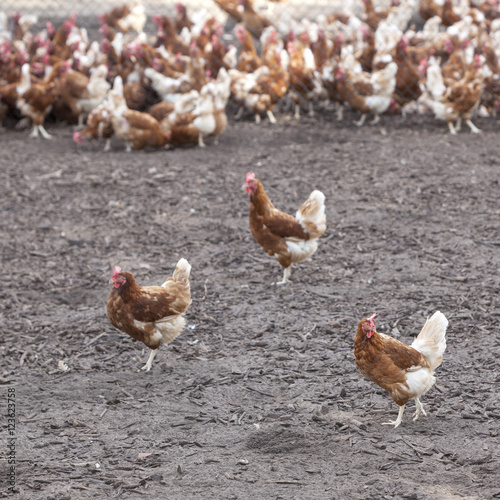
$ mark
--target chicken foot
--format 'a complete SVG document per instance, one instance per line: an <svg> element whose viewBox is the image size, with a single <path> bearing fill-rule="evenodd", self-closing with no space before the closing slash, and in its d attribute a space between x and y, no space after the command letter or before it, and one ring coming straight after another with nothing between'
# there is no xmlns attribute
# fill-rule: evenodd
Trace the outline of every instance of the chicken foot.
<svg viewBox="0 0 500 500"><path fill-rule="evenodd" d="M299 120L301 116L300 109L300 104L296 103L295 106L295 110L294 115L295 119Z"/></svg>
<svg viewBox="0 0 500 500"><path fill-rule="evenodd" d="M289 278L291 274L291 266L288 267L284 269L283 280L279 282L276 283L276 285L283 285L287 283Z"/></svg>
<svg viewBox="0 0 500 500"><path fill-rule="evenodd" d="M239 120L242 116L243 115L244 107L242 106L240 106L235 116L234 117L235 120Z"/></svg>
<svg viewBox="0 0 500 500"><path fill-rule="evenodd" d="M405 407L405 405L399 407L399 411L397 419L395 421L391 421L382 423L382 425L394 425L394 428L396 428L401 424Z"/></svg>
<svg viewBox="0 0 500 500"><path fill-rule="evenodd" d="M308 112L310 117L314 117L315 114L314 109L314 103L311 101L309 101L308 106Z"/></svg>
<svg viewBox="0 0 500 500"><path fill-rule="evenodd" d="M414 414L413 415L413 420L415 421L419 418L420 414L423 414L424 416L428 416L427 415L423 407L424 405L420 402L419 398L415 398L416 408L416 410Z"/></svg>
<svg viewBox="0 0 500 500"><path fill-rule="evenodd" d="M362 115L359 121L354 121L354 124L359 127L363 125L365 122L367 114L363 114Z"/></svg>
<svg viewBox="0 0 500 500"><path fill-rule="evenodd" d="M276 123L276 119L272 111L271 110L267 110L267 115L269 119L270 123L274 124Z"/></svg>
<svg viewBox="0 0 500 500"><path fill-rule="evenodd" d="M150 354L146 364L142 367L140 371L150 371L152 366L152 363L158 351L158 347L157 349L152 349L150 350Z"/></svg>
<svg viewBox="0 0 500 500"><path fill-rule="evenodd" d="M472 133L481 133L481 129L480 129L474 125L470 119L469 119L464 122L470 127Z"/></svg>
<svg viewBox="0 0 500 500"><path fill-rule="evenodd" d="M51 139L52 137L45 129L42 125L34 125L31 133L30 136L31 137L37 138L39 136L39 132L41 134L43 138L47 139Z"/></svg>
<svg viewBox="0 0 500 500"><path fill-rule="evenodd" d="M452 122L448 121L448 126L449 130L452 135L456 135L457 133L457 132Z"/></svg>

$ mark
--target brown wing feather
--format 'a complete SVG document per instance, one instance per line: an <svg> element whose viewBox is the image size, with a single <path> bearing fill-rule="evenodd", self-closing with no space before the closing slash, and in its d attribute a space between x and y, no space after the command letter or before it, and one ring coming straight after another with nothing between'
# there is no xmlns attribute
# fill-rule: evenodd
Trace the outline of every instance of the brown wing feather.
<svg viewBox="0 0 500 500"><path fill-rule="evenodd" d="M198 141L199 133L199 129L193 125L185 124L187 125L177 125L177 124L172 127L171 132L171 136L170 141L173 145L184 144L196 144Z"/></svg>
<svg viewBox="0 0 500 500"><path fill-rule="evenodd" d="M176 298L175 296L167 292L161 287L143 287L143 289L140 297L133 301L130 305L130 312L135 320L143 322L157 322L167 317L177 315L178 311L172 305Z"/></svg>
<svg viewBox="0 0 500 500"><path fill-rule="evenodd" d="M384 346L384 354L388 356L393 364L401 370L405 370L405 371L414 366L418 366L426 363L425 359L422 354L412 347L405 344L395 339L389 338L391 339L383 339L387 341Z"/></svg>
<svg viewBox="0 0 500 500"><path fill-rule="evenodd" d="M67 95L76 98L84 98L88 97L88 93L87 86L89 82L89 78L85 75L81 73L75 71L63 77L61 82L63 91Z"/></svg>
<svg viewBox="0 0 500 500"><path fill-rule="evenodd" d="M159 122L155 118L150 115L146 113L141 112L134 110L128 109L123 112L123 117L129 122L130 126L134 128L147 129L159 129Z"/></svg>
<svg viewBox="0 0 500 500"><path fill-rule="evenodd" d="M309 234L305 232L303 228L297 220L292 216L274 209L268 216L263 217L263 222L268 228L270 232L277 236L284 238L297 238L305 240L309 239Z"/></svg>

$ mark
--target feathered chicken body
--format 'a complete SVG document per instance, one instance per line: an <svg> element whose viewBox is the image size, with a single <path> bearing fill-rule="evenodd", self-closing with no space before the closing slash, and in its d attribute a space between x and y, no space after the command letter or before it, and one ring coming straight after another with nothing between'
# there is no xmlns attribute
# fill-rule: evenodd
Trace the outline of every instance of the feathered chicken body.
<svg viewBox="0 0 500 500"><path fill-rule="evenodd" d="M143 342L151 350L149 358L142 370L149 371L153 361L161 344L172 342L180 333L185 325L185 320L183 316L191 303L190 286L189 278L191 266L186 259L180 258L172 275L160 286L139 286L131 273L122 271L117 265L114 269L114 273L110 281L114 287L109 296L107 303L107 314L110 321L116 328L126 333L136 340Z"/></svg>
<svg viewBox="0 0 500 500"><path fill-rule="evenodd" d="M397 63L391 62L384 68L373 72L369 77L369 84L364 72L356 76L340 67L337 72L337 89L339 96L350 104L353 109L363 114L359 122L354 122L359 126L363 125L368 113L373 113L375 117L372 123L377 123L379 120L379 115L385 112L390 106L396 83ZM357 82L363 84L357 86Z"/></svg>
<svg viewBox="0 0 500 500"><path fill-rule="evenodd" d="M318 238L326 231L326 221L324 201L325 197L323 193L317 190L313 191L307 200L299 209L294 217L275 208L268 197L260 180L256 179L254 173L248 173L243 187L250 195L250 229L255 239L269 255L275 257L284 269L283 280L277 284L286 284L291 272L291 264L302 261L314 254L318 247Z"/></svg>
<svg viewBox="0 0 500 500"><path fill-rule="evenodd" d="M444 315L439 311L427 320L418 336L410 346L403 343L389 336L376 331L374 320L375 314L370 317L359 322L357 333L354 344L354 353L356 362L359 369L364 376L389 392L395 403L400 407L397 420L386 423L398 427L401 423L405 406L409 399L415 399L416 404L415 421L422 414L426 415L419 398L425 394L435 383L434 371L441 364L446 345L445 337L448 321Z"/></svg>
<svg viewBox="0 0 500 500"><path fill-rule="evenodd" d="M126 143L126 151L130 152L132 145L134 149L142 149L149 146L150 147L158 148L166 145L169 138L168 134L164 134L160 128L160 123L151 115L127 108L120 114L112 113L112 124L115 135Z"/></svg>
<svg viewBox="0 0 500 500"><path fill-rule="evenodd" d="M457 81L450 80L444 81L439 63L435 58L430 58L427 70L426 92L419 100L434 112L436 118L446 121L451 134L455 135L461 127L462 119L467 124L473 133L479 133L482 131L474 125L471 120L472 115L479 105L485 84L485 80L480 59L475 59L466 72L463 78ZM456 127L454 124L456 119Z"/></svg>
<svg viewBox="0 0 500 500"><path fill-rule="evenodd" d="M104 149L105 152L109 151L111 139L114 133L112 119L112 110L108 101L104 101L98 106L92 110L87 119L87 126L81 131L75 131L73 135L73 139L76 143L81 144L85 143L85 138L92 139L102 138L106 139L106 143Z"/></svg>
<svg viewBox="0 0 500 500"><path fill-rule="evenodd" d="M33 124L33 128L30 137L38 137L39 133L47 140L52 137L45 129L43 125L46 116L51 109L57 97L57 89L55 79L59 73L59 67L54 67L48 79L40 83L32 83L29 71L29 64L25 63L22 67L22 75L21 80L16 87L17 98L16 105L22 115L29 118Z"/></svg>

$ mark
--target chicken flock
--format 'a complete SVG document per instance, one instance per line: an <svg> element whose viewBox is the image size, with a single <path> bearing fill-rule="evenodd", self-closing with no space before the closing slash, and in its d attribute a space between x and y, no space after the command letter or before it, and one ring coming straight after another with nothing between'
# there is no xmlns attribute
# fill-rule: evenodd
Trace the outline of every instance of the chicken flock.
<svg viewBox="0 0 500 500"><path fill-rule="evenodd" d="M386 423L397 427L401 424L406 403L413 398L416 404L415 420L426 414L420 399L436 383L434 373L441 363L446 346L446 332L449 320L438 310L429 318L413 343L409 346L387 335L377 332L374 321L376 314L359 322L354 345L354 357L360 372L388 392L399 407L398 419ZM185 324L184 315L191 303L189 278L192 266L182 257L177 264L172 277L168 278L161 286L139 286L130 272L126 272L116 265L110 283L114 286L107 300L107 316L114 326L150 348L150 357L141 370L149 372L160 345L172 342L181 332ZM265 191L262 182L249 172L242 187L249 194L250 202L249 220L252 234L268 255L274 257L284 269L283 280L275 285L283 285L288 282L292 263L309 259L318 249L318 239L326 232L325 197L321 191L314 190L309 197L300 207L294 217L275 208Z"/></svg>
<svg viewBox="0 0 500 500"><path fill-rule="evenodd" d="M139 0L100 16L102 41L89 43L86 31L77 25L76 16L71 16L56 30L49 22L43 31L34 35L28 30L33 19L3 16L0 45L0 119L8 114L32 123L32 136L51 137L44 125L49 112L55 119L77 124L73 139L78 144L96 138L106 139L106 150L113 135L125 143L127 150L192 144L203 147L207 138L217 139L227 126L226 106L230 99L240 107L239 113L252 112L258 122L264 116L275 123L274 107L287 95L295 105L295 116L299 119L304 103L313 114L315 102L334 102L340 119L346 105L362 114L358 123L361 127L369 113L376 123L387 109L404 113L430 111L448 123L449 131L455 135L464 121L474 133L480 132L471 120L475 109L494 117L500 96L498 58L500 51L500 13L488 0L480 4L454 5L448 0L440 5L433 0L402 0L385 11L376 11L371 0L363 0L364 10L360 18L348 12L319 17L316 22L297 21L281 12L279 22L256 13L250 0L214 0L238 23L234 30L240 48L223 44L223 28L204 11L189 18L183 4L177 4L177 17L153 16L159 30L149 42L143 31L147 17ZM435 383L434 372L441 363L446 346L447 318L439 311L429 318L411 347L375 330L374 316L360 320L353 349L359 372L389 392L400 409L397 419L388 423L399 427L407 400L416 400L415 420L425 412L420 399ZM189 262L181 257L173 273L161 286L139 286L131 273L116 267L110 281L113 286L107 302L107 314L112 325L151 348L149 358L142 370L149 371L160 345L175 340L185 325L184 315L191 304ZM249 171L243 185L250 198L250 229L255 239L284 269L283 280L276 284L287 284L292 264L312 257L326 228L325 195L315 189L293 217L273 207L261 181ZM421 31L409 24L417 11L425 22Z"/></svg>
<svg viewBox="0 0 500 500"><path fill-rule="evenodd" d="M464 121L474 133L481 132L472 121L473 113L495 117L500 107L500 14L496 0L395 0L388 9L376 9L372 0L363 0L363 8L358 15L348 10L328 15L318 15L315 21L294 19L286 9L286 1L277 3L265 14L256 11L251 0L213 0L236 24L231 33L225 33L222 25L204 9L188 14L185 5L178 3L176 16L154 15L157 32L149 36L143 31L148 17L140 0L134 1L99 16L101 39L90 42L86 29L78 25L75 13L56 28L49 21L43 30L33 33L34 17L0 13L0 123L7 115L18 119L20 125L32 124L31 136L51 138L44 125L47 118L80 125L73 138L78 143L100 138L106 141L105 149L109 149L111 137L116 136L130 149L172 147L188 144L204 146L207 138L217 139L227 126L227 105L229 100L239 107L237 118L244 113L275 123L274 109L281 101L293 103L295 117L300 118L302 107L312 114L316 105L335 111L340 121L346 107L360 113L359 126L372 114L376 123L382 113L431 113L447 123L450 132L455 135ZM236 44L228 44L224 41L233 35Z"/></svg>

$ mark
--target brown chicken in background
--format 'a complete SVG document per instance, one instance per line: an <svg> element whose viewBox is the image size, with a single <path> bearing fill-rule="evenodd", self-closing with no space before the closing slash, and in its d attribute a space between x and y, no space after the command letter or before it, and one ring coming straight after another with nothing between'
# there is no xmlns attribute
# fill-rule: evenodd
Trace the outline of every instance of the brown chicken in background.
<svg viewBox="0 0 500 500"><path fill-rule="evenodd" d="M153 47L157 48L163 46L172 54L176 54L180 53L184 55L189 55L189 46L185 44L177 33L171 20L168 16L160 15L153 15L153 22L158 26L157 39Z"/></svg>
<svg viewBox="0 0 500 500"><path fill-rule="evenodd" d="M243 24L244 28L250 32L254 37L259 38L266 27L270 26L270 21L256 12L253 6L253 0L214 0L215 3L228 14L235 22Z"/></svg>
<svg viewBox="0 0 500 500"><path fill-rule="evenodd" d="M268 197L260 180L256 179L254 173L247 173L246 180L243 187L250 196L250 229L257 242L261 245L268 255L275 257L284 269L283 280L276 284L286 284L291 272L291 264L302 261L313 255L318 247L318 238L323 235L326 229L325 198L324 194L318 190L314 190L306 201L301 206L294 217L275 208Z"/></svg>
<svg viewBox="0 0 500 500"><path fill-rule="evenodd" d="M21 80L16 87L17 97L16 105L22 115L30 119L33 124L33 128L30 137L37 137L41 134L43 138L50 139L51 135L46 131L43 125L45 120L45 116L48 114L57 98L58 87L56 80L66 68L65 63L60 63L53 68L48 78L40 83L35 83L31 82L30 70L28 62L22 66L22 75Z"/></svg>
<svg viewBox="0 0 500 500"><path fill-rule="evenodd" d="M355 123L359 126L364 124L367 114L371 113L375 115L372 124L378 123L380 114L384 113L391 105L392 97L396 84L397 63L391 62L384 68L369 74L364 73L358 74L354 74L339 67L337 71L337 92L341 99L345 101L355 110L362 113L361 119Z"/></svg>
<svg viewBox="0 0 500 500"><path fill-rule="evenodd" d="M457 81L450 78L444 80L439 61L432 56L426 64L426 70L425 91L419 101L433 111L436 118L447 122L450 133L454 135L461 129L462 120L467 124L472 133L481 133L480 129L471 121L472 115L479 105L485 84L485 77L480 56L476 55L473 62L467 69L463 78Z"/></svg>
<svg viewBox="0 0 500 500"><path fill-rule="evenodd" d="M247 31L248 30L255 38L260 38L263 30L271 24L269 20L257 13L253 7L253 0L237 0L240 7L241 15L241 21Z"/></svg>
<svg viewBox="0 0 500 500"><path fill-rule="evenodd" d="M354 354L357 366L364 376L389 392L395 403L400 407L397 419L383 424L398 427L401 423L405 406L409 399L414 399L416 404L415 421L419 418L420 414L427 415L419 398L425 394L435 383L434 371L441 364L446 345L445 337L448 321L441 312L436 312L431 318L427 320L418 336L410 346L403 343L389 336L376 331L374 320L376 314L359 322L354 345Z"/></svg>
<svg viewBox="0 0 500 500"><path fill-rule="evenodd" d="M240 52L236 68L240 71L248 73L251 73L258 69L262 64L262 60L259 56L256 49L250 32L240 25L235 28L235 34L241 45Z"/></svg>
<svg viewBox="0 0 500 500"><path fill-rule="evenodd" d="M234 21L238 23L242 21L242 14L239 8L239 4L238 0L214 0L215 5L216 4L230 16Z"/></svg>
<svg viewBox="0 0 500 500"><path fill-rule="evenodd" d="M186 259L180 258L172 275L160 286L139 286L131 273L123 271L116 265L110 282L114 287L109 296L107 303L107 315L112 325L149 347L151 351L147 363L140 370L149 371L160 345L172 342L180 333L185 325L184 315L191 303L190 285L189 281L191 266Z"/></svg>
<svg viewBox="0 0 500 500"><path fill-rule="evenodd" d="M313 101L323 89L322 85L316 70L316 64L313 52L310 47L310 43L308 36L304 36L305 40L293 36L293 40L288 41L287 45L287 49L289 56L289 66L288 66L290 90L290 96L295 104L295 118L300 120L300 105L303 99L307 103L310 117L314 115Z"/></svg>
<svg viewBox="0 0 500 500"><path fill-rule="evenodd" d="M362 16L362 20L368 25L370 29L374 32L376 31L381 21L387 18L389 11L388 9L381 10L379 11L375 9L374 5L372 0L362 0L364 7L364 12Z"/></svg>
<svg viewBox="0 0 500 500"><path fill-rule="evenodd" d="M444 26L448 27L461 20L461 18L454 10L452 0L446 0L442 3L437 2L434 0L420 0L419 11L418 11L423 20L425 21L435 16L440 17Z"/></svg>
<svg viewBox="0 0 500 500"><path fill-rule="evenodd" d="M185 6L181 2L177 2L176 7L176 15L174 21L174 28L177 33L180 33L184 28L191 29L193 25L193 23L189 18L187 14L187 10Z"/></svg>
<svg viewBox="0 0 500 500"><path fill-rule="evenodd" d="M394 98L398 105L402 108L407 104L418 99L422 93L420 86L420 81L421 77L419 72L419 68L413 63L407 51L408 43L408 39L403 36L396 46L396 54L394 59L397 65L396 84L394 94Z"/></svg>
<svg viewBox="0 0 500 500"><path fill-rule="evenodd" d="M131 29L141 33L146 22L146 16L144 7L141 0L134 0L126 5L122 5L114 8L110 11L104 14L100 14L98 18L101 23L105 23L114 28L122 32L129 32Z"/></svg>
<svg viewBox="0 0 500 500"><path fill-rule="evenodd" d="M110 85L106 79L108 72L106 65L100 65L93 70L90 78L81 72L69 69L58 79L58 89L59 97L58 101L54 107L53 113L57 118L71 122L76 121L80 127L84 122L88 114L103 101L110 87Z"/></svg>
<svg viewBox="0 0 500 500"><path fill-rule="evenodd" d="M98 19L102 24L106 24L117 30L121 29L119 22L123 19L130 14L131 10L128 5L122 5L116 7L109 11L103 14L98 14Z"/></svg>
<svg viewBox="0 0 500 500"><path fill-rule="evenodd" d="M125 142L127 152L131 151L132 145L134 149L139 150L148 147L158 148L167 145L170 135L162 132L160 128L160 123L152 116L147 113L132 110L127 108L119 115L113 113L112 118L113 129L117 138Z"/></svg>
<svg viewBox="0 0 500 500"><path fill-rule="evenodd" d="M136 149L142 149L146 147L152 147L157 148L165 146L168 143L169 135L162 132L160 128L160 124L154 117L149 114L129 109L123 94L123 84L120 77L116 77L113 89L108 95L107 102L111 111L111 119L114 132L117 138L123 140L126 145L126 151L130 153L132 146Z"/></svg>
<svg viewBox="0 0 500 500"><path fill-rule="evenodd" d="M86 126L83 130L74 132L73 137L74 142L78 144L84 144L85 139L93 140L96 139L105 139L106 141L104 149L104 153L110 150L111 137L114 135L112 120L112 111L108 101L104 101L91 112L88 117Z"/></svg>

